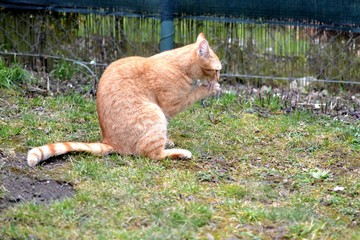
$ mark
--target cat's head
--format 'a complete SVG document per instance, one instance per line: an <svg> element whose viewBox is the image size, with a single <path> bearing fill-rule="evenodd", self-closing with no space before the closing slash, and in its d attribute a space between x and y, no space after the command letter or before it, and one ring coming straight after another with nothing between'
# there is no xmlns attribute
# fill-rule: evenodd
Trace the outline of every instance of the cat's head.
<svg viewBox="0 0 360 240"><path fill-rule="evenodd" d="M222 67L221 63L219 59L215 53L210 47L208 42L205 37L203 33L200 33L197 38L197 40L195 44L196 48L196 60L197 58L196 65L197 65L199 69L198 69L200 76L199 76L201 80L207 80L211 81L215 80L218 81L220 77L220 71Z"/></svg>

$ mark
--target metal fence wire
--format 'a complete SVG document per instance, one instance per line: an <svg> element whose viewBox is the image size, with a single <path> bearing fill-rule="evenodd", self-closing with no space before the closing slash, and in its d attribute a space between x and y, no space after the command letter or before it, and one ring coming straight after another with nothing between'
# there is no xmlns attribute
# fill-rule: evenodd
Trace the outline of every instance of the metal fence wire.
<svg viewBox="0 0 360 240"><path fill-rule="evenodd" d="M223 63L222 77L234 79L241 81L253 81L262 82L268 79L274 82L285 80L302 79L313 81L336 82L360 84L360 33L347 30L326 28L321 25L309 25L297 22L286 22L279 23L239 21L227 22L183 17L174 19L175 32L174 46L177 47L194 42L198 33L203 32ZM18 11L3 9L0 12L0 55L6 58L11 58L26 65L31 69L39 72L44 71L49 72L56 68L61 61L67 61L79 63L99 76L105 66L116 59L132 55L149 56L159 52L160 32L161 20L149 17L130 17L110 15L36 11Z"/></svg>

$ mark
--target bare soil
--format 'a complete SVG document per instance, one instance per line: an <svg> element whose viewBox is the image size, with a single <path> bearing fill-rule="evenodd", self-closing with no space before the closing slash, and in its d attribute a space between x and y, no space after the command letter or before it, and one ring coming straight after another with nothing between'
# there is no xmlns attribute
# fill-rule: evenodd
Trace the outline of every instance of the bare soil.
<svg viewBox="0 0 360 240"><path fill-rule="evenodd" d="M26 202L45 203L51 201L68 197L72 197L75 191L71 183L63 181L55 180L43 171L31 168L26 163L25 155L17 155L13 156L0 149L0 167L2 191L6 193L0 195L0 213L6 208L18 203ZM46 165L46 169L50 170L57 167L56 160Z"/></svg>

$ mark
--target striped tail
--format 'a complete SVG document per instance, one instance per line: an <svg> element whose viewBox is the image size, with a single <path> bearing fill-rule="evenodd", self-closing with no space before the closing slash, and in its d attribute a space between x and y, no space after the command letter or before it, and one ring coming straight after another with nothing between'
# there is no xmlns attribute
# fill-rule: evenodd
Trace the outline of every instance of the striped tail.
<svg viewBox="0 0 360 240"><path fill-rule="evenodd" d="M41 162L46 160L51 157L61 155L70 152L74 151L81 152L88 152L94 154L101 155L105 155L110 153L114 151L112 146L101 143L93 143L71 142L63 142L57 143L49 144L31 149L28 153L27 158L27 162L29 166L33 167Z"/></svg>

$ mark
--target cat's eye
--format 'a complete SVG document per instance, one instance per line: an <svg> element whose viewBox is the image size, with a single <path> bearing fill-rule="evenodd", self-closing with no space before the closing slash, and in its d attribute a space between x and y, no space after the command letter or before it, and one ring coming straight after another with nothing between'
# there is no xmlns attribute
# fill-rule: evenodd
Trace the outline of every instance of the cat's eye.
<svg viewBox="0 0 360 240"><path fill-rule="evenodd" d="M219 70L209 69L205 69L205 68L202 70L208 73L215 73L219 72Z"/></svg>
<svg viewBox="0 0 360 240"><path fill-rule="evenodd" d="M219 80L220 78L220 70L212 69L203 69L204 72L208 75L212 77L215 77L216 80Z"/></svg>

